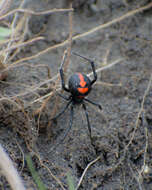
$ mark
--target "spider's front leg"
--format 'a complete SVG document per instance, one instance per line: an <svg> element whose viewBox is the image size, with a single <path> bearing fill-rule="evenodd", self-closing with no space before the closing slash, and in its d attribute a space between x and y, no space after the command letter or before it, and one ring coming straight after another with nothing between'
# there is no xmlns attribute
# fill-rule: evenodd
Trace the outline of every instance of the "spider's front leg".
<svg viewBox="0 0 152 190"><path fill-rule="evenodd" d="M71 92L69 90L65 85L64 75L63 70L63 65L65 61L66 57L66 55L64 55L63 60L62 62L59 70L60 72L61 81L62 89L68 92Z"/></svg>
<svg viewBox="0 0 152 190"><path fill-rule="evenodd" d="M76 55L88 61L89 62L90 62L92 69L94 78L91 82L91 85L96 82L97 78L97 74L95 68L94 61L91 60L86 57L83 56L77 53L73 52L71 53L75 55Z"/></svg>
<svg viewBox="0 0 152 190"><path fill-rule="evenodd" d="M96 82L97 78L97 74L95 68L94 61L90 61L92 60L88 61L91 63L92 70L93 72L94 78L91 82L91 85Z"/></svg>
<svg viewBox="0 0 152 190"><path fill-rule="evenodd" d="M88 126L89 136L92 143L92 136L91 131L91 127L89 119L89 117L86 107L85 103L82 104L86 117Z"/></svg>

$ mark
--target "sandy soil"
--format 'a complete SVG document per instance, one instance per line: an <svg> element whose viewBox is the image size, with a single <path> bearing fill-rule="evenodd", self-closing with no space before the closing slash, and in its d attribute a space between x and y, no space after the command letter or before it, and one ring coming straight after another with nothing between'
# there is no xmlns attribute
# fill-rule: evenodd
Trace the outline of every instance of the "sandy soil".
<svg viewBox="0 0 152 190"><path fill-rule="evenodd" d="M73 41L71 50L95 60L95 65L98 72L98 80L94 86L88 98L102 105L104 111L100 111L95 107L87 104L88 111L92 128L93 143L90 142L86 119L82 107L77 105L74 111L74 118L73 127L64 142L58 145L64 134L69 124L70 111L65 112L56 122L51 121L51 117L57 113L65 106L66 102L55 93L55 89L60 89L60 79L57 79L58 69L60 65L64 51L67 47L67 44L63 44L51 49L50 47L61 43L68 39L69 33L69 23L68 12L61 12L49 14L38 15L19 13L19 17L27 28L23 27L21 31L18 30L19 38L25 30L24 41L40 36L44 37L44 40L39 40L20 49L11 60L7 63L9 67L7 80L0 83L0 142L7 152L17 168L24 181L25 186L29 190L33 190L38 189L24 160L26 154L30 154L32 158L35 168L41 178L47 189L68 189L67 176L68 171L72 177L76 187L84 171L88 164L94 161L85 174L79 189L90 190L133 190L137 189L144 190L148 190L152 189L152 81L152 63L151 59L152 53L152 8L145 7L145 10L140 11L137 9L146 6L151 2L149 0L136 0L132 1L126 0L92 0L82 1L73 1L74 12L73 13L73 36L79 35ZM50 0L44 1L36 0L26 2L23 8L31 9L37 12L49 10L55 8L68 8L68 1L56 1ZM78 57L72 55L66 73L67 79L73 73L79 71L83 72L87 74L91 73L91 67L87 62ZM10 189L9 185L2 174L0 177L0 189ZM11 8L14 9L18 7L20 1L15 1ZM31 56L36 55L40 52L43 54L35 56L23 61L20 59ZM12 14L7 21L11 23L13 18ZM14 51L9 54L9 58L16 52ZM48 48L50 49L44 53L42 51ZM97 27L101 27L96 30L89 32ZM13 68L12 63L16 63ZM63 92L65 96L68 93Z"/></svg>

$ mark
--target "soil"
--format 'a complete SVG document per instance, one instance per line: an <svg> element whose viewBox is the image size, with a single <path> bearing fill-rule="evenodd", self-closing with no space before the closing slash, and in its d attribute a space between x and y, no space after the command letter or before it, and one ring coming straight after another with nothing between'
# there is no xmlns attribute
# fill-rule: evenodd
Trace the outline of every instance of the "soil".
<svg viewBox="0 0 152 190"><path fill-rule="evenodd" d="M0 83L0 129L0 142L10 156L23 179L25 186L28 190L33 190L38 189L24 159L26 154L30 154L35 168L47 189L68 189L67 173L73 178L73 182L76 187L87 165L97 158L98 158L87 170L79 188L81 190L130 190L141 189L152 190L152 86L150 79L152 72L152 8L140 12L129 16L104 28L73 40L72 47L72 51L76 52L89 58L95 60L95 65L98 72L98 79L88 97L90 99L102 105L102 111L88 103L87 108L92 129L92 142L90 141L86 118L81 106L75 106L73 126L64 142L59 143L69 125L70 117L70 109L55 121L50 120L53 116L62 110L66 103L55 91L55 88L60 90L60 81L57 77L63 54L68 44L53 49L36 57L17 63L14 68L11 65L22 58L34 55L52 46L63 42L68 39L69 33L69 23L68 12L60 12L51 14L39 15L32 15L28 16L28 28L26 34L26 40L39 36L43 36L44 40L37 41L22 48L9 63L8 78ZM128 12L147 5L151 1L141 0L136 0L132 1L126 0L86 0L74 0L73 3L74 10L73 15L73 36L81 34L124 15ZM61 1L56 1L50 0L44 1L36 0L32 1L28 0L24 7L38 12L55 8L68 8L69 1L65 0ZM88 75L91 71L91 66L84 60L71 54L70 61L66 74L67 82L70 75L75 72L82 71ZM0 179L0 189L10 190L10 187L5 178L1 174ZM18 7L20 1L15 1L11 8L14 9ZM106 69L100 70L118 60L120 60L114 65ZM23 13L19 13L20 17L23 18ZM12 21L11 15L7 21ZM65 95L69 95L65 92L61 92ZM58 180L61 180L62 188ZM46 97L50 97L46 101Z"/></svg>

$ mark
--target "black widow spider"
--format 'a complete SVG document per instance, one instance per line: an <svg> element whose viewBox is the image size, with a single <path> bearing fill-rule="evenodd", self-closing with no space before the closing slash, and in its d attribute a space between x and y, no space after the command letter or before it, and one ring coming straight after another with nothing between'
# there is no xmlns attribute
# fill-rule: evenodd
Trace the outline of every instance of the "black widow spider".
<svg viewBox="0 0 152 190"><path fill-rule="evenodd" d="M101 110L103 110L102 109L101 105L90 100L85 97L90 93L93 84L96 82L97 78L97 74L95 70L94 61L91 60L85 57L74 52L71 53L82 58L90 62L92 69L94 78L91 80L84 74L80 73L76 73L72 75L69 79L68 88L65 85L64 75L63 70L63 65L65 61L65 55L64 57L59 70L60 72L61 81L62 89L67 92L71 94L70 95L69 97L66 97L60 94L58 95L60 96L64 99L68 101L68 102L61 112L59 113L53 118L51 119L55 120L65 112L70 105L71 105L70 116L70 121L69 126L66 130L63 137L62 142L63 142L71 128L72 127L73 119L74 111L73 113L74 107L74 106L78 104L82 104L86 117L88 126L89 134L91 140L92 142L91 129L91 128L89 120L89 116L87 111L85 102L91 103L92 104L96 106Z"/></svg>

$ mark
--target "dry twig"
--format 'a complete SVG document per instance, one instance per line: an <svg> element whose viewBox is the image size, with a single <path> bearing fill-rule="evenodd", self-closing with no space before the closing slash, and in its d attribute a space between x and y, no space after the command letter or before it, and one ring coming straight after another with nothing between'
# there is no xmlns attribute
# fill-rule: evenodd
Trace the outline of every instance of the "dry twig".
<svg viewBox="0 0 152 190"><path fill-rule="evenodd" d="M102 171L101 172L101 173L110 172L111 172L118 168L121 163L122 165L122 163L124 160L129 147L134 139L135 135L136 130L137 131L139 123L139 121L141 114L144 110L144 105L146 97L150 89L152 82L152 74L151 74L147 87L144 93L142 101L141 106L137 115L136 121L135 122L135 126L133 132L129 141L128 144L124 147L123 154L119 160L117 164L112 164L114 165L109 166L105 169ZM147 146L149 145L146 145L145 150L145 154L146 156ZM145 159L144 162L145 164Z"/></svg>
<svg viewBox="0 0 152 190"><path fill-rule="evenodd" d="M128 148L131 144L134 138L135 134L136 131L139 125L139 121L142 113L144 110L144 105L146 97L150 89L152 82L152 74L151 74L148 85L145 91L142 99L141 106L137 115L136 122L135 123L135 127L130 140L128 144L127 144L125 148L127 151Z"/></svg>
<svg viewBox="0 0 152 190"><path fill-rule="evenodd" d="M19 9L15 9L6 14L2 16L0 16L0 20L1 20L13 14L18 12L22 13L26 13L35 15L39 16L37 15L43 15L55 13L60 12L58 13L65 12L70 12L74 10L72 9L55 9L57 8L46 11L37 12L27 9L17 8Z"/></svg>
<svg viewBox="0 0 152 190"><path fill-rule="evenodd" d="M99 155L96 159L89 163L83 172L83 173L77 185L76 190L78 190L86 173L90 166L92 165L100 159L100 157Z"/></svg>
<svg viewBox="0 0 152 190"><path fill-rule="evenodd" d="M11 2L11 0L1 0L0 5L0 16L5 14L8 10L10 6Z"/></svg>
<svg viewBox="0 0 152 190"><path fill-rule="evenodd" d="M13 165L12 161L10 159L0 144L0 167L2 170L3 175L5 176L8 181L10 185L13 190L25 190L25 189L19 176L18 173Z"/></svg>
<svg viewBox="0 0 152 190"><path fill-rule="evenodd" d="M25 42L20 43L16 45L12 45L12 46L7 48L0 52L2 53L2 54L15 49L17 48L21 48L20 47L28 45L34 42L39 40L43 40L45 38L40 36L29 40Z"/></svg>
<svg viewBox="0 0 152 190"><path fill-rule="evenodd" d="M40 163L40 165L46 169L47 169L47 170L52 178L59 184L62 190L66 190L63 185L61 181L52 173L48 166L44 164L44 163L40 157L40 155L38 155L35 151L34 153L35 155L38 159Z"/></svg>
<svg viewBox="0 0 152 190"><path fill-rule="evenodd" d="M89 30L89 31L83 33L75 36L73 38L72 36L72 41L75 40L77 40L87 36L96 32L103 29L108 27L111 26L111 25L121 21L134 15L143 11L151 8L152 7L152 3L149 3L148 5L138 8L134 10L130 11L127 13L123 15L118 18L114 19L113 20L108 22L104 24L102 24L94 28ZM13 63L15 64L25 61L29 60L34 59L52 50L57 48L62 47L68 44L69 42L69 40L65 40L64 42L57 44L41 51L34 55L27 57L21 58L23 59L18 60L15 62Z"/></svg>
<svg viewBox="0 0 152 190"><path fill-rule="evenodd" d="M72 25L73 13L71 12L69 12L69 37L68 42L67 55L64 67L64 69L65 73L67 69L70 62L71 51L72 41ZM55 101L53 111L51 115L51 118L53 118L56 113L56 112L58 108L59 98L59 96L57 96ZM50 134L50 130L49 129L51 125L52 121L51 119L47 128L48 134ZM66 51L65 50L63 57L64 58L62 59L63 61L66 55ZM69 9L72 9L72 1L69 6ZM58 82L58 81L57 79L56 84L54 89L56 89L56 86Z"/></svg>

